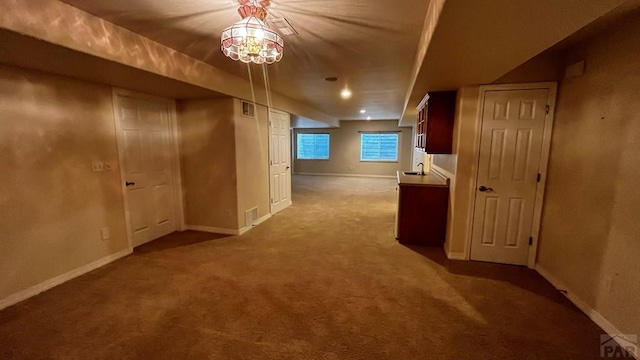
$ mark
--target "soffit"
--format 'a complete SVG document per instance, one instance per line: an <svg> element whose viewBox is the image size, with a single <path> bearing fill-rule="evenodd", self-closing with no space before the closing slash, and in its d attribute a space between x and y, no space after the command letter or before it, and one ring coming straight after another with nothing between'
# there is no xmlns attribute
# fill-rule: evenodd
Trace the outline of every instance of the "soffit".
<svg viewBox="0 0 640 360"><path fill-rule="evenodd" d="M360 119L370 116L374 119L399 118L404 108L404 95L409 85L410 74L429 1L418 0L392 1L351 0L314 0L301 2L297 0L273 0L267 20L285 17L299 34L285 37L285 55L282 61L267 67L272 90L295 100L305 103L339 119ZM220 34L223 29L240 19L236 1L172 0L64 0L69 4L238 76L248 79L247 65L227 59L220 51ZM347 85L353 92L352 99L344 101L339 96L339 90ZM336 83L325 82L323 78L333 76L340 78ZM368 110L364 115L358 111L363 108ZM264 81L261 77L254 81Z"/></svg>

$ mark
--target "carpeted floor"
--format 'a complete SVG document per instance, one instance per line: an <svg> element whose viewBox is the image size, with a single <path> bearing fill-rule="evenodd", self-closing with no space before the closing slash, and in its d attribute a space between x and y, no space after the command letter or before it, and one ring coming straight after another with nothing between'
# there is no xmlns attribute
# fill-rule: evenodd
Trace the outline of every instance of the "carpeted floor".
<svg viewBox="0 0 640 360"><path fill-rule="evenodd" d="M524 268L481 263L448 261L440 249L401 246L394 240L395 186L394 180L294 176L294 205L241 237L224 237L195 232L176 233L136 249L134 254L0 312L0 359L423 359L599 359L599 335L603 332L535 272Z"/></svg>

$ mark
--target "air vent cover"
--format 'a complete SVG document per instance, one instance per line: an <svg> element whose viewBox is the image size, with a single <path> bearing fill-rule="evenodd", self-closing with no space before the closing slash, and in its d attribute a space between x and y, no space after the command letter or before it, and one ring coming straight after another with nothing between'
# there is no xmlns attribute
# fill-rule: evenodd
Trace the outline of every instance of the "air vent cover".
<svg viewBox="0 0 640 360"><path fill-rule="evenodd" d="M258 214L258 208L256 207L254 208L246 211L245 214L245 226L247 227L252 225L256 222Z"/></svg>
<svg viewBox="0 0 640 360"><path fill-rule="evenodd" d="M274 29L284 36L297 35L298 33L292 26L287 19L283 18L279 18L269 21L269 25Z"/></svg>
<svg viewBox="0 0 640 360"><path fill-rule="evenodd" d="M242 115L246 117L254 117L255 113L255 106L253 103L245 101L242 101Z"/></svg>

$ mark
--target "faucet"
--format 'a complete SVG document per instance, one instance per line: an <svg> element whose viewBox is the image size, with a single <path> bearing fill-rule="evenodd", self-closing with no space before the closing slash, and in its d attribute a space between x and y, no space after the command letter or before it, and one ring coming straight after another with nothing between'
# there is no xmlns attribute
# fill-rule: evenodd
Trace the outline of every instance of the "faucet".
<svg viewBox="0 0 640 360"><path fill-rule="evenodd" d="M421 166L421 170L420 175L425 175L424 169L424 165L423 163L419 163L418 165L417 163L417 166Z"/></svg>

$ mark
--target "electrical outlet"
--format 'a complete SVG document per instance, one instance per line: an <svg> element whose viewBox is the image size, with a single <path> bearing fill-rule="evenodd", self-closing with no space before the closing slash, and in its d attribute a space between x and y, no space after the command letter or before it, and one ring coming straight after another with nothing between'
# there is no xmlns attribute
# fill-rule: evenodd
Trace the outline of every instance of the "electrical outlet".
<svg viewBox="0 0 640 360"><path fill-rule="evenodd" d="M93 161L92 164L92 171L95 172L100 172L104 171L104 162L100 161Z"/></svg>
<svg viewBox="0 0 640 360"><path fill-rule="evenodd" d="M116 162L112 160L110 160L104 162L104 171L111 171L115 169L116 167Z"/></svg>
<svg viewBox="0 0 640 360"><path fill-rule="evenodd" d="M109 227L105 227L100 229L102 240L106 240L110 239L111 235L110 234L110 229Z"/></svg>

